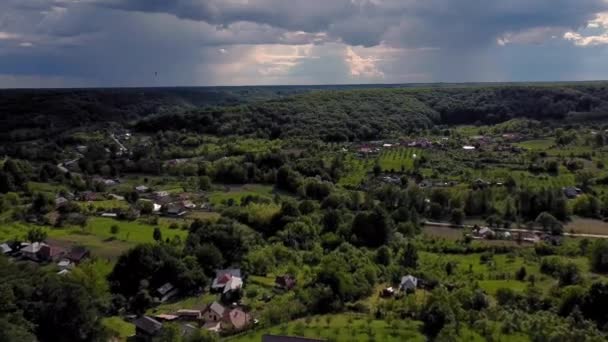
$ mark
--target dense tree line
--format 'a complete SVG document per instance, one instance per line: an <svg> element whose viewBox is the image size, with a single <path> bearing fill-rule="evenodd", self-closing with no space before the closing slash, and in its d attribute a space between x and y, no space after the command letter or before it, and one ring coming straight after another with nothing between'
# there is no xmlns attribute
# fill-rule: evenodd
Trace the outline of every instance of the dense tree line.
<svg viewBox="0 0 608 342"><path fill-rule="evenodd" d="M408 89L378 89L316 92L275 100L245 104L235 107L222 107L154 117L140 121L136 128L146 131L156 131L160 129L188 129L203 133L222 135L252 135L265 138L282 138L298 136L313 136L328 141L351 141L370 140L387 137L394 131L407 132L429 128L437 124L464 124L483 123L492 124L523 117L542 120L560 120L569 115L592 112L603 113L608 107L608 90L603 84L573 85L549 86L514 86Z"/></svg>

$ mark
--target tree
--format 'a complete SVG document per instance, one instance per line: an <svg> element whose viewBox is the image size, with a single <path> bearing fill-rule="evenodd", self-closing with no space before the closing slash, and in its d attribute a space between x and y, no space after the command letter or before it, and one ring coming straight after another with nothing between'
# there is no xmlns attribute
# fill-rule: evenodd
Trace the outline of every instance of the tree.
<svg viewBox="0 0 608 342"><path fill-rule="evenodd" d="M206 274L211 275L217 269L222 267L224 263L224 259L221 252L214 244L204 243L198 247L195 251L195 255L201 267L202 267Z"/></svg>
<svg viewBox="0 0 608 342"><path fill-rule="evenodd" d="M561 235L563 232L563 227L560 221L555 218L554 216L547 212L541 212L537 217L535 221L538 225L539 223L545 231L549 230L554 235Z"/></svg>
<svg viewBox="0 0 608 342"><path fill-rule="evenodd" d="M590 257L591 267L594 272L603 273L608 273L608 240L599 239L596 240L591 249L591 255Z"/></svg>
<svg viewBox="0 0 608 342"><path fill-rule="evenodd" d="M154 210L154 204L152 201L146 200L138 200L137 205L141 212L141 214L146 215L152 214Z"/></svg>
<svg viewBox="0 0 608 342"><path fill-rule="evenodd" d="M451 215L450 222L457 225L461 225L464 221L465 217L464 211L461 209L453 209L451 213Z"/></svg>
<svg viewBox="0 0 608 342"><path fill-rule="evenodd" d="M373 168L373 170L374 176L378 177L382 172L382 168L379 163L376 163Z"/></svg>
<svg viewBox="0 0 608 342"><path fill-rule="evenodd" d="M372 247L378 247L388 242L392 232L390 219L385 211L381 207L376 207L375 209L369 212L362 212L358 214L353 221L352 226L352 232L356 239L356 244Z"/></svg>
<svg viewBox="0 0 608 342"><path fill-rule="evenodd" d="M47 235L46 231L45 231L40 228L33 228L28 231L27 236L27 240L33 243L34 242L41 242L47 239Z"/></svg>
<svg viewBox="0 0 608 342"><path fill-rule="evenodd" d="M404 267L413 269L417 268L418 264L418 257L417 250L414 244L410 242L405 247L402 255L401 264Z"/></svg>
<svg viewBox="0 0 608 342"><path fill-rule="evenodd" d="M211 185L212 185L210 177L205 175L206 176L203 176L199 177L199 186L200 190L205 191L207 191L211 189Z"/></svg>
<svg viewBox="0 0 608 342"><path fill-rule="evenodd" d="M153 232L153 236L154 240L158 242L162 241L162 233L159 227L155 227Z"/></svg>
<svg viewBox="0 0 608 342"><path fill-rule="evenodd" d="M577 265L573 263L568 263L560 270L559 275L559 282L560 286L566 286L573 285L577 284L581 282L582 278L581 272Z"/></svg>
<svg viewBox="0 0 608 342"><path fill-rule="evenodd" d="M390 265L392 256L391 257L391 252L389 248L386 246L381 246L376 252L376 261L380 264L386 266Z"/></svg>
<svg viewBox="0 0 608 342"><path fill-rule="evenodd" d="M433 293L431 298L421 312L420 317L423 323L423 332L432 338L438 335L444 326L448 325L456 320L453 310L452 310L444 293L439 293L436 289Z"/></svg>
<svg viewBox="0 0 608 342"><path fill-rule="evenodd" d="M521 281L525 280L527 273L526 269L523 265L516 273L515 276L517 280Z"/></svg>
<svg viewBox="0 0 608 342"><path fill-rule="evenodd" d="M118 234L119 233L119 229L118 225L112 225L110 229L111 234L114 235Z"/></svg>

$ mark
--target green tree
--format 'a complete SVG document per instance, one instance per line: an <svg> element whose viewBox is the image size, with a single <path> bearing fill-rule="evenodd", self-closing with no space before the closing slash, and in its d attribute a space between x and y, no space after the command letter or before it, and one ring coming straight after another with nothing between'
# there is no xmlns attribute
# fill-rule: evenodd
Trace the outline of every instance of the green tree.
<svg viewBox="0 0 608 342"><path fill-rule="evenodd" d="M119 233L119 229L120 230L118 225L112 225L110 229L110 233L113 235L115 235Z"/></svg>
<svg viewBox="0 0 608 342"><path fill-rule="evenodd" d="M554 235L561 235L563 232L563 226L560 221L555 218L554 216L547 212L541 212L537 217L535 221L536 223L541 225L544 231L550 231Z"/></svg>
<svg viewBox="0 0 608 342"><path fill-rule="evenodd" d="M158 242L162 241L162 233L159 227L155 227L153 232L153 236L154 240Z"/></svg>
<svg viewBox="0 0 608 342"><path fill-rule="evenodd" d="M465 217L464 211L461 209L457 208L452 210L451 215L450 222L457 225L461 225L464 221Z"/></svg>
<svg viewBox="0 0 608 342"><path fill-rule="evenodd" d="M608 240L599 239L596 240L591 249L591 253L590 257L591 267L594 272L603 273L608 273Z"/></svg>
<svg viewBox="0 0 608 342"><path fill-rule="evenodd" d="M28 231L27 236L27 241L34 242L41 242L47 239L47 232L40 228L33 228Z"/></svg>
<svg viewBox="0 0 608 342"><path fill-rule="evenodd" d="M414 244L410 242L406 244L405 248L404 248L401 260L401 265L404 267L413 269L417 268L418 264L418 255L417 250Z"/></svg>

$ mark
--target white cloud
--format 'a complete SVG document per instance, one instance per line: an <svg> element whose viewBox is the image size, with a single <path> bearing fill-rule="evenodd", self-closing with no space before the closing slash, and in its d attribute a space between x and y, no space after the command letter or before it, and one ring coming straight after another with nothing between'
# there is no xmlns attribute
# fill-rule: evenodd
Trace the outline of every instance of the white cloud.
<svg viewBox="0 0 608 342"><path fill-rule="evenodd" d="M503 46L510 44L540 44L550 39L562 36L567 29L559 27L536 27L530 29L517 32L508 32L499 37L496 41L498 45Z"/></svg>
<svg viewBox="0 0 608 342"><path fill-rule="evenodd" d="M20 37L20 35L15 34L7 32L0 31L0 40L10 40L19 39Z"/></svg>
<svg viewBox="0 0 608 342"><path fill-rule="evenodd" d="M380 60L376 57L372 56L368 57L364 57L358 54L354 51L352 47L348 46L346 49L345 60L350 69L350 74L355 77L378 78L384 78L384 73L378 68L377 64Z"/></svg>
<svg viewBox="0 0 608 342"><path fill-rule="evenodd" d="M608 12L603 12L597 14L595 19L590 21L589 22L587 26L590 28L608 28Z"/></svg>
<svg viewBox="0 0 608 342"><path fill-rule="evenodd" d="M574 32L566 32L563 37L565 39L574 42L575 45L584 47L589 46L596 46L601 45L608 44L608 33L604 33L600 35L584 36L578 33Z"/></svg>
<svg viewBox="0 0 608 342"><path fill-rule="evenodd" d="M563 38L574 43L577 46L585 47L592 46L596 46L608 44L608 12L597 13L595 18L587 23L585 34L583 33L571 31L564 33ZM592 33L587 31L594 31Z"/></svg>

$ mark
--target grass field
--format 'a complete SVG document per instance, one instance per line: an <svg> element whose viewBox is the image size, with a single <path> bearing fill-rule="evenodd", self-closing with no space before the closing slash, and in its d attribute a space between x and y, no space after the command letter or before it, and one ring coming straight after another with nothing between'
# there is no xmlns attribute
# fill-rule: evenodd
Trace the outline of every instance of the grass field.
<svg viewBox="0 0 608 342"><path fill-rule="evenodd" d="M149 309L147 312L148 315L169 314L175 313L178 309L189 309L202 310L208 305L217 300L218 300L218 296L214 294L208 293L203 294L205 295L194 297L190 297L176 301L165 303L153 308Z"/></svg>
<svg viewBox="0 0 608 342"><path fill-rule="evenodd" d="M209 199L211 203L215 206L220 205L231 199L234 200L235 204L239 205L242 198L248 196L258 196L263 197L269 199L273 199L273 187L264 185L254 184L245 184L247 185L235 186L229 187L228 191L214 191L209 194Z"/></svg>
<svg viewBox="0 0 608 342"><path fill-rule="evenodd" d="M126 341L128 337L135 335L135 326L131 323L125 321L121 318L117 316L113 316L111 317L107 317L102 319L101 324L111 332L114 337L121 341Z"/></svg>
<svg viewBox="0 0 608 342"><path fill-rule="evenodd" d="M413 169L414 164L414 160L421 157L422 150L414 148L397 148L395 149L385 150L380 154L379 159L379 163L383 171L388 172L394 171L395 172L399 172Z"/></svg>
<svg viewBox="0 0 608 342"><path fill-rule="evenodd" d="M114 259L124 251L138 243L143 243L154 242L153 236L154 226L138 221L129 222L125 221L120 221L109 218L91 217L84 228L78 227L57 228L43 227L51 240L66 247L73 245L82 245L90 248L93 255L100 257ZM16 222L0 225L0 241L15 239L24 239L29 229L37 226L25 223ZM171 229L166 225L162 224L158 226L160 227L163 239L179 236L184 241L188 232L180 229ZM119 232L115 235L111 234L110 228L114 225L119 226Z"/></svg>
<svg viewBox="0 0 608 342"><path fill-rule="evenodd" d="M521 147L532 150L536 150L541 151L550 149L551 147L555 145L555 141L552 137L548 139L540 139L524 141L523 142L517 143L514 145Z"/></svg>
<svg viewBox="0 0 608 342"><path fill-rule="evenodd" d="M392 321L390 324L383 320L375 320L369 319L365 316L350 314L340 314L336 315L315 316L305 319L296 320L289 323L266 329L259 330L226 339L229 341L250 342L259 342L264 334L272 334L298 336L312 338L326 339L326 340L342 342L353 341L426 341L426 339L419 331L420 322L404 320L402 321Z"/></svg>
<svg viewBox="0 0 608 342"><path fill-rule="evenodd" d="M341 177L338 184L347 187L356 187L360 185L365 179L368 173L373 169L374 161L370 159L366 160L362 160L352 155L348 155L345 159L344 163L348 172Z"/></svg>

